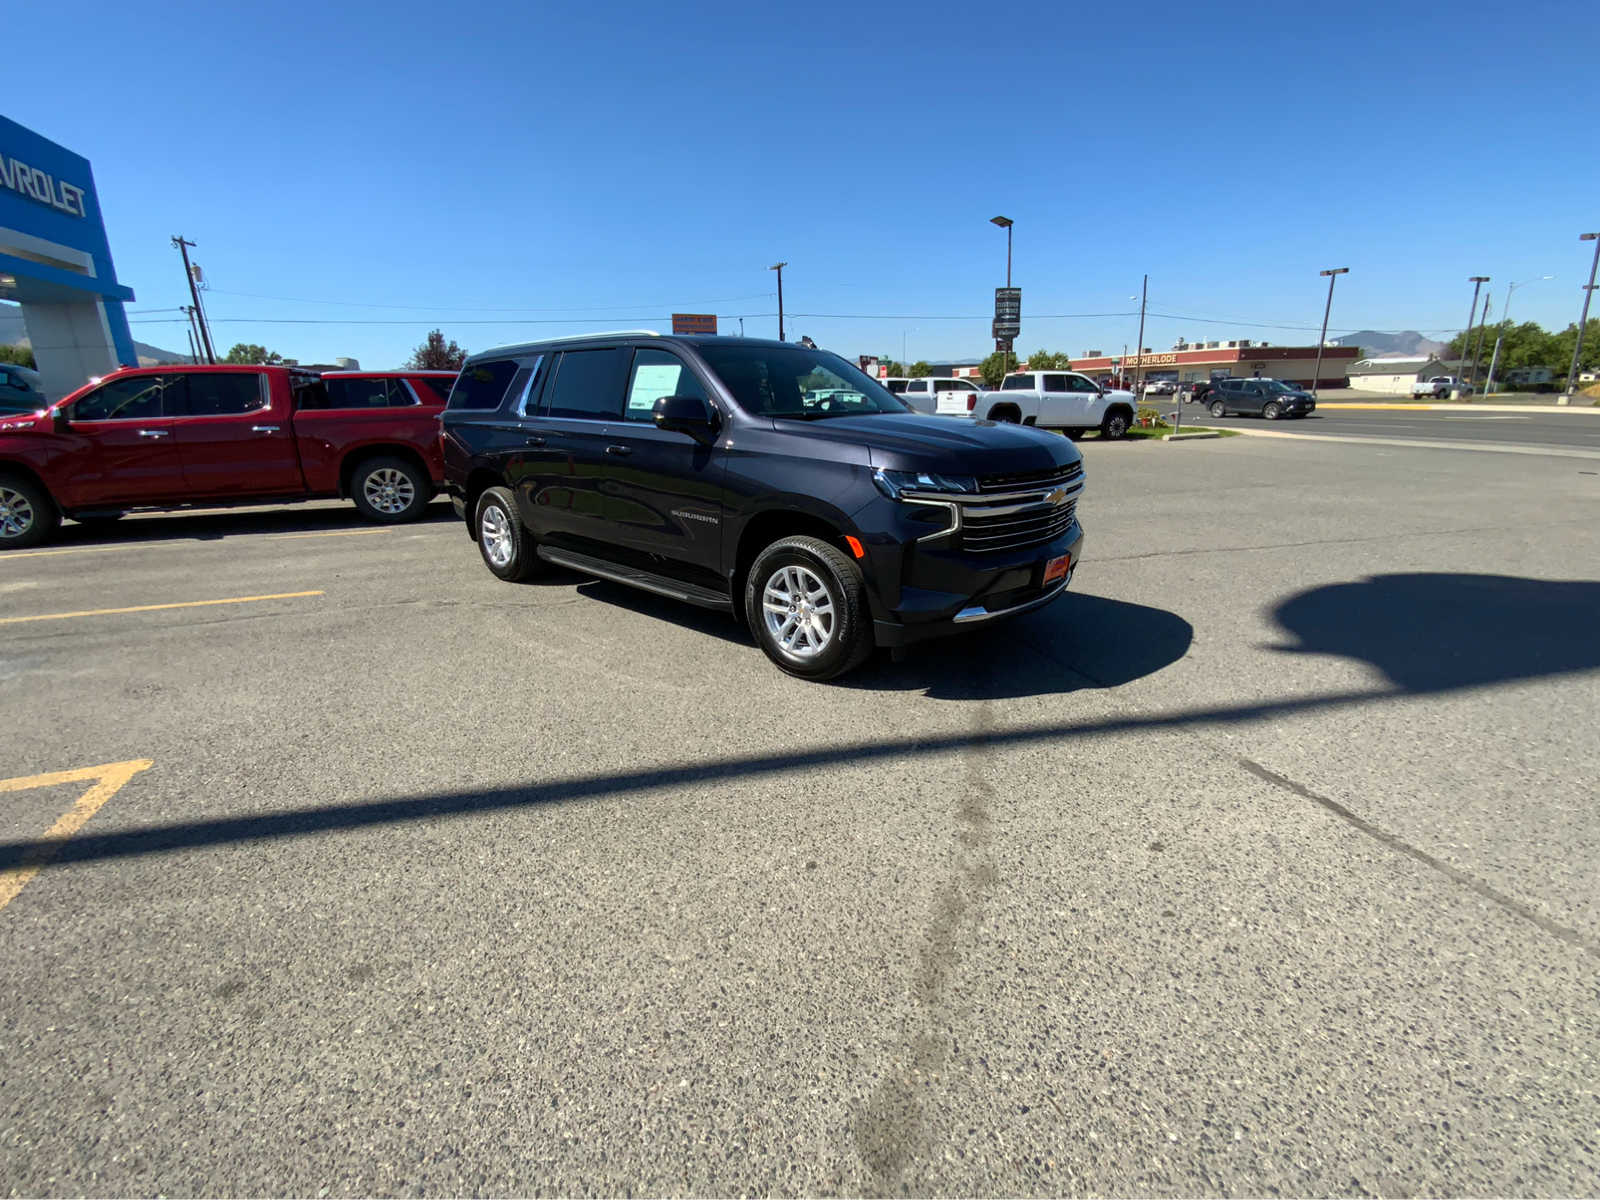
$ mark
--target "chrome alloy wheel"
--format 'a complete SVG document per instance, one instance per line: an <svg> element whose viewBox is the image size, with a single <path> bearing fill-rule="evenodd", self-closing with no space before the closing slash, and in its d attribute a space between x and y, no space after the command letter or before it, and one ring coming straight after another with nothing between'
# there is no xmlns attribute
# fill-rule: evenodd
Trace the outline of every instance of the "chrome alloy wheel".
<svg viewBox="0 0 1600 1200"><path fill-rule="evenodd" d="M35 513L29 500L19 492L0 485L0 537L9 538L21 537L32 528L35 518Z"/></svg>
<svg viewBox="0 0 1600 1200"><path fill-rule="evenodd" d="M828 648L835 635L835 611L832 597L823 581L807 567L795 563L779 567L767 580L763 592L763 612L767 630L776 644L789 655L802 659L813 658Z"/></svg>
<svg viewBox="0 0 1600 1200"><path fill-rule="evenodd" d="M484 505L480 518L479 536L485 552L490 561L495 567L503 569L510 563L514 552L514 544L510 520L504 510L496 502Z"/></svg>
<svg viewBox="0 0 1600 1200"><path fill-rule="evenodd" d="M386 515L394 516L406 512L415 500L415 489L411 480L402 472L393 468L381 468L370 472L363 483L363 493L366 500L373 509Z"/></svg>

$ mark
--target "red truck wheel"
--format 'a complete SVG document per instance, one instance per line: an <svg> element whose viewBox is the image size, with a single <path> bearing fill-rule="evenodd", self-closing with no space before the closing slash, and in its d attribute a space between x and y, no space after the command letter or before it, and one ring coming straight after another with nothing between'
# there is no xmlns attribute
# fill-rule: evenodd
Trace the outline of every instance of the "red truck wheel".
<svg viewBox="0 0 1600 1200"><path fill-rule="evenodd" d="M0 550L28 547L47 541L59 526L60 517L53 501L45 490L26 476L0 471Z"/></svg>
<svg viewBox="0 0 1600 1200"><path fill-rule="evenodd" d="M351 478L350 493L357 508L369 519L384 523L399 523L414 520L421 516L432 496L432 488L424 473L413 464L401 458L384 456L368 459L357 466Z"/></svg>

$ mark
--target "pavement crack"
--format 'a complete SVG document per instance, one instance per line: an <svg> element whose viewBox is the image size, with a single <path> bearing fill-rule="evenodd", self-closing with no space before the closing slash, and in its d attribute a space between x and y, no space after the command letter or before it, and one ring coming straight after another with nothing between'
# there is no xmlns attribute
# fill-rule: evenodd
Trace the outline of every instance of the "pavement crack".
<svg viewBox="0 0 1600 1200"><path fill-rule="evenodd" d="M871 1193L881 1195L901 1190L903 1177L915 1158L928 1149L925 1117L926 1094L947 1065L953 1046L949 1031L956 1020L950 1001L951 981L960 966L960 941L965 931L977 920L976 909L995 886L997 875L990 849L994 789L988 775L993 727L993 704L986 700L976 705L973 734L965 755L965 786L955 813L955 835L959 848L952 876L935 893L923 942L910 983L921 1017L853 1123L856 1147L871 1176Z"/></svg>
<svg viewBox="0 0 1600 1200"><path fill-rule="evenodd" d="M1600 957L1600 942L1579 931L1555 922L1529 905L1506 894L1477 878L1445 862L1366 820L1331 798L1322 796L1248 758L1240 757L1238 761L1250 773L1273 785L1314 803L1376 841L1440 873L1510 913L1531 923L1555 937L1595 957Z"/></svg>

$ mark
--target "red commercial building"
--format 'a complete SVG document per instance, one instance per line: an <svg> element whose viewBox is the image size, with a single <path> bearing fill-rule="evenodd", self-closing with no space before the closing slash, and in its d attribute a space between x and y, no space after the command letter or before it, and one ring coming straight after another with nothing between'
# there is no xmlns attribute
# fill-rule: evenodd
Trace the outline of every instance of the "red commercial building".
<svg viewBox="0 0 1600 1200"><path fill-rule="evenodd" d="M1145 380L1169 380L1182 383L1232 377L1258 377L1278 379L1301 386L1312 386L1318 352L1316 346L1275 346L1243 339L1221 342L1177 343L1172 350L1122 356L1093 351L1072 359L1072 369L1103 382L1117 377L1129 382L1140 373ZM1323 346L1320 375L1314 385L1320 388L1348 387L1348 367L1362 356L1359 347Z"/></svg>

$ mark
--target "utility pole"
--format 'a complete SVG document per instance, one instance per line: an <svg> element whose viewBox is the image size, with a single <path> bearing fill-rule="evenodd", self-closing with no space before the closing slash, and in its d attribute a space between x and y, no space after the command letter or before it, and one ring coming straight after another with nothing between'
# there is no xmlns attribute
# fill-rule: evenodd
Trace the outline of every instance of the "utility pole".
<svg viewBox="0 0 1600 1200"><path fill-rule="evenodd" d="M1591 232L1580 235L1580 241L1596 241L1596 248L1588 282L1584 289L1584 297L1580 319L1578 325L1574 352L1569 372L1565 399L1569 404L1571 397L1575 394L1581 354L1591 298L1595 289L1596 268L1600 268L1600 233Z"/></svg>
<svg viewBox="0 0 1600 1200"><path fill-rule="evenodd" d="M785 341L782 281L782 269L789 264L785 262L780 262L768 268L777 273L778 321L778 341Z"/></svg>
<svg viewBox="0 0 1600 1200"><path fill-rule="evenodd" d="M1472 373L1475 381L1481 356L1482 343L1486 335L1486 328L1487 318L1492 306L1492 292L1485 295L1483 307L1480 313L1478 331L1474 344L1471 363Z"/></svg>
<svg viewBox="0 0 1600 1200"><path fill-rule="evenodd" d="M191 361L196 364L200 361L198 353L199 343L198 327L196 320L196 309L192 306L181 306L181 310L185 313L189 323L187 331L190 337L191 351Z"/></svg>
<svg viewBox="0 0 1600 1200"><path fill-rule="evenodd" d="M1138 341L1135 347L1136 360L1135 385L1133 390L1136 397L1142 394L1139 386L1142 381L1144 364L1143 359L1144 352L1143 343L1148 285L1148 273L1143 276L1143 285L1141 295L1140 315Z"/></svg>
<svg viewBox="0 0 1600 1200"><path fill-rule="evenodd" d="M191 327L186 330L190 350L190 362L195 364L198 360L197 351L193 328Z"/></svg>
<svg viewBox="0 0 1600 1200"><path fill-rule="evenodd" d="M216 360L193 272L186 250L196 244L186 240L180 235L174 235L171 240L173 246L180 250L185 274L198 315L198 322L202 343L208 362L214 364Z"/></svg>
<svg viewBox="0 0 1600 1200"><path fill-rule="evenodd" d="M1463 334L1461 362L1458 366L1460 373L1458 381L1462 386L1460 390L1464 390L1470 380L1470 373L1466 363L1466 357L1472 337L1473 324L1476 317L1477 304L1482 283L1490 281L1488 276L1475 276L1468 279L1475 284L1472 303L1469 309L1469 322ZM1475 361L1471 366L1475 368Z"/></svg>
<svg viewBox="0 0 1600 1200"><path fill-rule="evenodd" d="M1509 331L1509 306L1515 289L1528 283L1552 279L1553 275L1545 275L1532 280L1513 282L1508 284L1506 301L1502 309L1497 336L1484 388L1484 396L1488 396L1492 388L1505 332Z"/></svg>
<svg viewBox="0 0 1600 1200"><path fill-rule="evenodd" d="M1321 270L1321 275L1329 278L1329 287L1321 333L1319 339L1311 391L1313 398L1317 398L1317 390L1320 379L1320 367L1324 350L1334 288L1337 276L1348 272L1349 268Z"/></svg>

